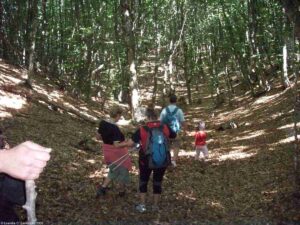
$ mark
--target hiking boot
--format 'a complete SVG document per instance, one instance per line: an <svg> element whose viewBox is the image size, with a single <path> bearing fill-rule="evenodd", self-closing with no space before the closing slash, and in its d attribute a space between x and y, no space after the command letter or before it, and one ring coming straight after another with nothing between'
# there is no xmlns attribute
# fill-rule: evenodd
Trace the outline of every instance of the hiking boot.
<svg viewBox="0 0 300 225"><path fill-rule="evenodd" d="M107 187L102 187L102 186L97 190L96 194L96 198L98 198L98 197L106 195L107 189Z"/></svg>
<svg viewBox="0 0 300 225"><path fill-rule="evenodd" d="M138 212L143 213L146 211L146 206L143 204L138 204L138 206L137 204L135 208Z"/></svg>

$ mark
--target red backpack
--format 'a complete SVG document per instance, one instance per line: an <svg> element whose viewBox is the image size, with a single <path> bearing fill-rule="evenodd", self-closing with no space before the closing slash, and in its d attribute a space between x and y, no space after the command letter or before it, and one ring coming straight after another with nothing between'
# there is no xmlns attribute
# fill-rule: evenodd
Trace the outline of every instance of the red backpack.
<svg viewBox="0 0 300 225"><path fill-rule="evenodd" d="M155 122L150 122L146 124L146 126L141 127L140 130L142 149L142 153L147 159L148 165L150 169L162 168L166 167L170 165L171 159L169 144L169 128L165 125L160 123L160 120Z"/></svg>

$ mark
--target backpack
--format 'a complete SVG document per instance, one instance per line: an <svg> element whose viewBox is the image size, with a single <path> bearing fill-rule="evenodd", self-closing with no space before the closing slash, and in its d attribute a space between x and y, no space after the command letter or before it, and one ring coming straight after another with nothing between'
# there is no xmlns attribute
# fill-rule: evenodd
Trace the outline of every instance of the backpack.
<svg viewBox="0 0 300 225"><path fill-rule="evenodd" d="M170 153L168 140L166 136L163 131L164 126L162 123L159 127L155 127L149 128L151 127L145 126L143 127L147 134L146 144L144 148L144 152L147 158L149 168L152 169L163 168L168 166L171 162L171 157Z"/></svg>
<svg viewBox="0 0 300 225"><path fill-rule="evenodd" d="M180 123L177 117L176 118L176 114L178 110L177 106L172 113L169 108L170 107L166 107L166 110L167 114L166 114L164 119L164 123L168 125L171 130L176 133L178 133L180 130Z"/></svg>

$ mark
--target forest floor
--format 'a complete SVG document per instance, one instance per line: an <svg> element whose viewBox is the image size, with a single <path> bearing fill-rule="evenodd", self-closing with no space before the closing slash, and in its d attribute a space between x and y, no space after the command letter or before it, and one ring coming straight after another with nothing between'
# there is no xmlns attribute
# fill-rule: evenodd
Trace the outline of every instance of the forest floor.
<svg viewBox="0 0 300 225"><path fill-rule="evenodd" d="M136 167L131 174L131 183L125 197L119 197L116 188L112 187L107 196L99 199L94 198L97 188L102 182L107 170L104 164L100 144L94 138L98 123L88 122L60 109L56 110L41 100L33 101L35 93L22 86L22 70L0 61L0 126L12 146L26 140L32 140L53 149L51 159L45 171L37 181L37 219L44 224L239 224L300 224L300 200L294 197L293 154L293 94L290 89L284 91L274 84L272 91L263 96L254 100L245 95L235 99L233 108L225 106L212 110L209 94L202 96L203 101L202 105L185 106L186 117L189 124L189 131L193 132L193 125L201 119L206 121L208 134L208 146L210 154L208 162L195 161L192 146L193 136L187 137L180 152L178 166L167 170L163 186L163 193L159 212L148 211L142 214L136 212L134 206L138 201L138 173ZM66 106L97 117L103 116L103 112L99 112L96 106L73 99L54 89L47 80L40 81L34 80L33 89L40 94L56 100ZM215 130L220 124L227 121L235 121L238 125L237 129ZM25 219L25 212L19 208L20 217ZM149 186L149 204L151 204L151 184ZM137 155L132 155L134 163L137 166ZM89 144L83 142L93 139Z"/></svg>

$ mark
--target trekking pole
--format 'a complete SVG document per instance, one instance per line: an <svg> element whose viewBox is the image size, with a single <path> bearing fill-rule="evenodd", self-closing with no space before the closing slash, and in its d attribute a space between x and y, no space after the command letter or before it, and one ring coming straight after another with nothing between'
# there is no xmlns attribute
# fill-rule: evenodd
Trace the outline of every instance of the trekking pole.
<svg viewBox="0 0 300 225"><path fill-rule="evenodd" d="M125 154L116 160L111 163L108 167L110 168L111 166L115 165L117 166L113 168L113 172L116 169L122 164L129 158L129 153L135 151L139 150L140 146L140 144L136 144L134 147L128 150L128 153Z"/></svg>
<svg viewBox="0 0 300 225"><path fill-rule="evenodd" d="M140 186L139 181L139 174L140 172L138 168L139 166L138 167L138 162L134 161L135 167L137 168L138 172L137 177L136 188L136 192L139 193L139 184ZM140 151L141 148L141 144L137 143L135 145L131 150L134 151L138 151L136 152Z"/></svg>
<svg viewBox="0 0 300 225"><path fill-rule="evenodd" d="M112 165L119 163L119 161L123 159L124 158L129 155L129 152L125 154L116 160L111 163L108 167L110 167Z"/></svg>
<svg viewBox="0 0 300 225"><path fill-rule="evenodd" d="M127 157L124 157L123 160L120 161L112 170L114 171L124 163L129 157L129 153L126 154ZM109 165L111 166L114 164Z"/></svg>

